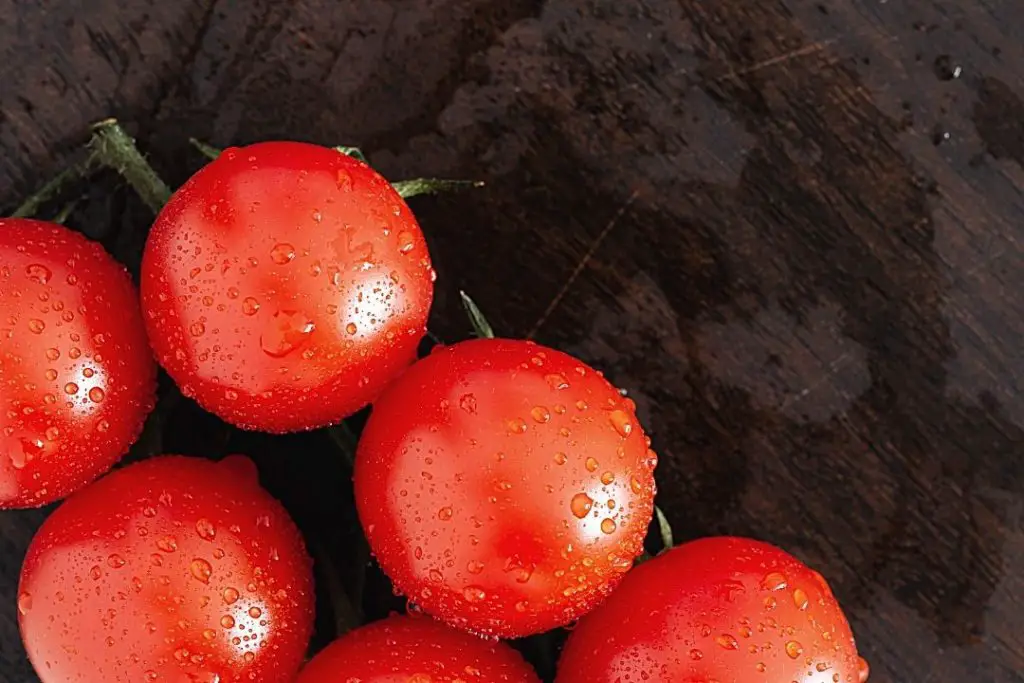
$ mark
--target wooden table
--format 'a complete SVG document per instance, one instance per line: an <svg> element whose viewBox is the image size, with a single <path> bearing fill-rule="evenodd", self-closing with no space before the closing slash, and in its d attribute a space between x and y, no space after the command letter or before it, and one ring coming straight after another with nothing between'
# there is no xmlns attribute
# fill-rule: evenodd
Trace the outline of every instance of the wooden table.
<svg viewBox="0 0 1024 683"><path fill-rule="evenodd" d="M602 368L637 401L659 451L661 501L680 538L726 533L752 535L783 545L825 573L846 608L876 683L1001 683L1024 680L1024 46L1024 6L1014 0L229 0L0 0L0 205L8 207L63 165L94 119L120 116L167 179L180 183L201 161L185 142L190 135L221 145L284 137L360 145L389 177L436 175L486 179L485 190L415 202L441 275L431 329L447 340L468 335L456 292L470 291L499 331L559 346ZM253 451L270 485L308 530L330 530L331 552L344 559L351 520L343 471L318 435L274 439L239 435L186 404L173 413L169 449L214 454L226 449ZM43 512L0 513L0 681L34 681L19 645L13 599L21 556ZM135 265L150 215L109 176L93 184L71 224L103 240L118 257Z"/></svg>

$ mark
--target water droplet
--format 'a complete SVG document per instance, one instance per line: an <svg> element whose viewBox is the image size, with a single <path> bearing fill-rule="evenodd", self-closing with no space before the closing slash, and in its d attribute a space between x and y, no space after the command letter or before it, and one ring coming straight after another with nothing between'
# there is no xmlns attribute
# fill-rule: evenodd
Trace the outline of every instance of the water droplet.
<svg viewBox="0 0 1024 683"><path fill-rule="evenodd" d="M156 544L158 549L164 552L169 553L176 551L177 547L176 539L171 536L165 536L158 540Z"/></svg>
<svg viewBox="0 0 1024 683"><path fill-rule="evenodd" d="M870 667L867 661L862 657L858 657L858 683L866 683L870 676Z"/></svg>
<svg viewBox="0 0 1024 683"><path fill-rule="evenodd" d="M624 410L618 409L610 412L609 419L613 427L618 434L623 437L629 436L633 429L632 419Z"/></svg>
<svg viewBox="0 0 1024 683"><path fill-rule="evenodd" d="M601 474L600 481L605 485L609 485L613 483L615 479L615 475L611 471L607 471Z"/></svg>
<svg viewBox="0 0 1024 683"><path fill-rule="evenodd" d="M428 576L430 580L436 583L439 583L443 581L443 575L438 569L432 569L428 571Z"/></svg>
<svg viewBox="0 0 1024 683"><path fill-rule="evenodd" d="M92 580L96 581L102 578L102 570L98 565L94 565L90 570L89 575Z"/></svg>
<svg viewBox="0 0 1024 683"><path fill-rule="evenodd" d="M225 603L229 605L233 604L239 599L240 595L238 590L231 587L229 587L224 589L222 596Z"/></svg>
<svg viewBox="0 0 1024 683"><path fill-rule="evenodd" d="M336 183L339 190L348 191L352 189L353 182L350 174L346 170L338 169L336 176Z"/></svg>
<svg viewBox="0 0 1024 683"><path fill-rule="evenodd" d="M515 603L515 608L517 612L523 613L527 611L528 607L528 601L522 600L524 601L519 601Z"/></svg>
<svg viewBox="0 0 1024 683"><path fill-rule="evenodd" d="M477 402L474 394L465 394L460 397L459 402L460 408L466 412L471 414L475 414L477 410Z"/></svg>
<svg viewBox="0 0 1024 683"><path fill-rule="evenodd" d="M205 332L205 325L201 322L197 321L190 326L189 330L191 335L197 337L202 336Z"/></svg>
<svg viewBox="0 0 1024 683"><path fill-rule="evenodd" d="M291 244L285 243L279 243L274 246L271 251L271 258L273 262L279 265L284 265L290 263L295 257L295 249Z"/></svg>
<svg viewBox="0 0 1024 683"><path fill-rule="evenodd" d="M45 328L45 324L42 320L38 319L30 319L28 325L31 332L38 334L42 333Z"/></svg>
<svg viewBox="0 0 1024 683"><path fill-rule="evenodd" d="M246 297L242 303L242 310L245 315L249 316L253 316L259 311L261 306L255 298L251 297Z"/></svg>
<svg viewBox="0 0 1024 683"><path fill-rule="evenodd" d="M484 567L484 563L477 561L470 561L467 565L467 571L472 574L479 574L483 571Z"/></svg>
<svg viewBox="0 0 1024 683"><path fill-rule="evenodd" d="M575 495L570 502L570 508L572 512L577 518L581 519L585 518L592 508L594 501L585 493L582 492Z"/></svg>
<svg viewBox="0 0 1024 683"><path fill-rule="evenodd" d="M771 572L764 577L761 585L764 590L773 591L777 591L784 590L788 585L788 581L785 575L778 572Z"/></svg>
<svg viewBox="0 0 1024 683"><path fill-rule="evenodd" d="M802 611L807 609L809 605L809 600L806 592L798 588L793 591L793 600L798 609L802 610Z"/></svg>
<svg viewBox="0 0 1024 683"><path fill-rule="evenodd" d="M400 253L406 254L413 250L415 243L415 237L410 231L400 231L397 236Z"/></svg>
<svg viewBox="0 0 1024 683"><path fill-rule="evenodd" d="M346 329L347 334L351 335L355 335L357 333L358 329L355 323L350 322L346 326L345 331Z"/></svg>
<svg viewBox="0 0 1024 683"><path fill-rule="evenodd" d="M758 662L755 666L756 670L760 673L764 673L765 672L767 667L766 666L763 662Z"/></svg>
<svg viewBox="0 0 1024 683"><path fill-rule="evenodd" d="M249 616L254 619L258 619L262 614L262 610L256 606L252 606L248 611Z"/></svg>
<svg viewBox="0 0 1024 683"><path fill-rule="evenodd" d="M729 650L738 650L739 646L736 638L728 634L722 634L714 638L717 644L724 649Z"/></svg>
<svg viewBox="0 0 1024 683"><path fill-rule="evenodd" d="M195 528L198 535L204 540L211 541L216 537L216 530L214 524L209 520L205 518L200 518L196 523Z"/></svg>
<svg viewBox="0 0 1024 683"><path fill-rule="evenodd" d="M221 626L226 629L232 629L235 625L235 619L230 615L225 615L221 617L220 622Z"/></svg>
<svg viewBox="0 0 1024 683"><path fill-rule="evenodd" d="M585 463L586 469L590 472L594 472L598 469L599 465L598 461L592 457L588 457Z"/></svg>
<svg viewBox="0 0 1024 683"><path fill-rule="evenodd" d="M107 560L107 564L112 568L117 569L122 567L126 564L126 560L121 556L117 554L111 554Z"/></svg>
<svg viewBox="0 0 1024 683"><path fill-rule="evenodd" d="M473 603L480 602L486 599L487 596L485 591L481 588L477 586L467 586L463 591L464 598L469 602Z"/></svg>
<svg viewBox="0 0 1024 683"><path fill-rule="evenodd" d="M190 565L190 572L195 579L205 584L208 583L212 574L212 567L208 561L200 558L195 558Z"/></svg>
<svg viewBox="0 0 1024 683"><path fill-rule="evenodd" d="M59 428L55 426L50 426L45 431L45 436L47 440L52 442L57 440L60 436L60 432Z"/></svg>
<svg viewBox="0 0 1024 683"><path fill-rule="evenodd" d="M567 461L567 455L563 452L556 452L554 456L554 460L556 464L560 465L564 465Z"/></svg>
<svg viewBox="0 0 1024 683"><path fill-rule="evenodd" d="M604 518L601 523L601 531L606 534L611 534L615 531L617 527L616 523L613 519L609 518Z"/></svg>
<svg viewBox="0 0 1024 683"><path fill-rule="evenodd" d="M201 632L204 639L209 641L216 638L216 631L213 629L205 629Z"/></svg>
<svg viewBox="0 0 1024 683"><path fill-rule="evenodd" d="M251 663L255 660L255 655L252 651L248 651L244 653L243 658L246 663Z"/></svg>
<svg viewBox="0 0 1024 683"><path fill-rule="evenodd" d="M703 658L703 652L698 649L691 649L689 652L689 656L691 660L698 661Z"/></svg>
<svg viewBox="0 0 1024 683"><path fill-rule="evenodd" d="M451 519L453 515L453 509L448 506L441 508L438 513L438 518L443 521L447 521Z"/></svg>
<svg viewBox="0 0 1024 683"><path fill-rule="evenodd" d="M105 393L103 389L99 387L94 387L89 390L88 395L90 400L95 403L99 403L103 401L105 397Z"/></svg>
<svg viewBox="0 0 1024 683"><path fill-rule="evenodd" d="M775 609L777 605L777 601L775 597L771 596L767 596L764 600L763 604L766 611L771 611Z"/></svg>
<svg viewBox="0 0 1024 683"><path fill-rule="evenodd" d="M513 433L517 434L521 434L527 432L527 427L526 422L519 418L516 418L508 421L508 430Z"/></svg>
<svg viewBox="0 0 1024 683"><path fill-rule="evenodd" d="M561 390L568 388L569 386L567 379L562 375L557 373L553 373L545 376L545 380L552 389Z"/></svg>
<svg viewBox="0 0 1024 683"><path fill-rule="evenodd" d="M314 322L301 312L293 311L278 311L267 321L260 339L262 349L267 355L277 358L284 357L306 343L315 328Z"/></svg>
<svg viewBox="0 0 1024 683"><path fill-rule="evenodd" d="M27 614L31 610L33 602L31 594L27 592L23 592L19 594L17 601L17 606L19 613L23 616Z"/></svg>
<svg viewBox="0 0 1024 683"><path fill-rule="evenodd" d="M76 383L70 382L65 385L64 390L66 394L71 395L75 395L79 391L79 387Z"/></svg>
<svg viewBox="0 0 1024 683"><path fill-rule="evenodd" d="M231 286L226 291L227 295L229 299L236 299L240 295L240 291L237 287Z"/></svg>
<svg viewBox="0 0 1024 683"><path fill-rule="evenodd" d="M54 348L48 348L46 351L46 355L47 359L51 360L56 360L60 357L60 353L58 349Z"/></svg>
<svg viewBox="0 0 1024 683"><path fill-rule="evenodd" d="M792 659L797 659L803 654L803 646L798 641L788 641L785 645L786 654Z"/></svg>
<svg viewBox="0 0 1024 683"><path fill-rule="evenodd" d="M531 416L535 422L543 424L550 420L550 413L546 407L542 406L536 406L531 409Z"/></svg>
<svg viewBox="0 0 1024 683"><path fill-rule="evenodd" d="M39 264L29 264L26 268L26 274L28 278L37 282L40 284L47 284L53 273L45 265Z"/></svg>

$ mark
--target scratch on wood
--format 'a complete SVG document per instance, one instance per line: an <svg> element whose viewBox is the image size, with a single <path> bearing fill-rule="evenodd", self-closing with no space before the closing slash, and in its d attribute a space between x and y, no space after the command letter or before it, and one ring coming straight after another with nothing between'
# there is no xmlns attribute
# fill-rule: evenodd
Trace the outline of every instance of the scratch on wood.
<svg viewBox="0 0 1024 683"><path fill-rule="evenodd" d="M526 336L527 339L531 340L556 309L568 291L587 265L597 250L639 195L639 190L634 190L615 214L594 240L563 286L555 296Z"/></svg>
<svg viewBox="0 0 1024 683"><path fill-rule="evenodd" d="M819 53L838 41L838 37L826 40L815 42L798 49L758 62L748 67L731 71L714 80L719 81L746 75L800 58Z"/></svg>

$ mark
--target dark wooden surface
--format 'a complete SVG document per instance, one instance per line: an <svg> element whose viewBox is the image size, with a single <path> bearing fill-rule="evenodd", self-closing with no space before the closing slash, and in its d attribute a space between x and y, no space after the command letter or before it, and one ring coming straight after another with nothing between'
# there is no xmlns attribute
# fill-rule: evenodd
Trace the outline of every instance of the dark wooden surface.
<svg viewBox="0 0 1024 683"><path fill-rule="evenodd" d="M1024 680L1024 50L1024 8L1018 0L275 0L0 0L0 206L10 206L66 160L89 122L113 114L127 122L162 173L179 183L201 162L184 144L189 134L221 145L281 137L360 145L389 177L433 174L487 179L484 191L413 203L429 238L440 278L432 329L446 340L467 335L456 292L466 288L505 335L528 335L582 356L632 392L660 452L662 503L681 538L720 533L751 534L783 545L825 573L844 603L876 683L1000 683ZM214 454L226 449L255 451L271 486L312 534L328 534L336 556L348 554L344 474L316 435L271 440L232 434L187 405L173 412L176 430L166 448ZM43 512L0 514L0 681L32 681L17 637L14 594L20 558ZM139 203L107 177L94 185L72 224L100 238L127 263L137 259L149 217Z"/></svg>

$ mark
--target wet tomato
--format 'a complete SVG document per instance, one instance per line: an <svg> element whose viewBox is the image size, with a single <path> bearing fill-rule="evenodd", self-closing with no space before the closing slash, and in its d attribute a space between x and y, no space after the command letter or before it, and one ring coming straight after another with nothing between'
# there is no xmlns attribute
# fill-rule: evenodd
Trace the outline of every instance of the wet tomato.
<svg viewBox="0 0 1024 683"><path fill-rule="evenodd" d="M499 642L486 640L458 631L425 617L394 616L352 631L333 643L315 657L303 671L297 683L435 683L540 683L537 675L515 650Z"/></svg>
<svg viewBox="0 0 1024 683"><path fill-rule="evenodd" d="M636 419L633 405L597 372L568 355L524 341L476 340L441 348L413 366L385 391L376 403L357 450L355 480L359 515L377 559L399 589L427 612L451 624L487 635L524 636L569 623L594 607L614 588L640 552L653 509L655 457Z"/></svg>
<svg viewBox="0 0 1024 683"><path fill-rule="evenodd" d="M195 458L163 456L120 469L69 498L43 525L31 543L22 569L18 600L19 620L25 647L42 683L287 683L295 679L313 626L312 566L298 531L281 505L260 488L254 466L244 457L234 455L218 463Z"/></svg>
<svg viewBox="0 0 1024 683"><path fill-rule="evenodd" d="M142 297L150 339L159 360L182 389L210 411L238 426L274 433L310 429L337 422L370 402L392 378L414 359L432 301L434 274L423 235L409 208L385 179L361 162L332 149L302 143L273 142L226 150L179 189L158 217L148 239L142 263Z"/></svg>
<svg viewBox="0 0 1024 683"><path fill-rule="evenodd" d="M728 682L733 683L857 683L866 679L867 668L858 655L848 622L824 579L797 559L770 544L739 538L721 537L695 541L677 547L635 569L604 604L580 621L570 636L560 661L557 683L610 683L622 681L672 681L680 683Z"/></svg>
<svg viewBox="0 0 1024 683"><path fill-rule="evenodd" d="M148 345L137 296L127 272L96 243L59 225L24 219L0 219L0 509L40 506L66 496L104 473L126 452L137 437L154 400L156 366Z"/></svg>

